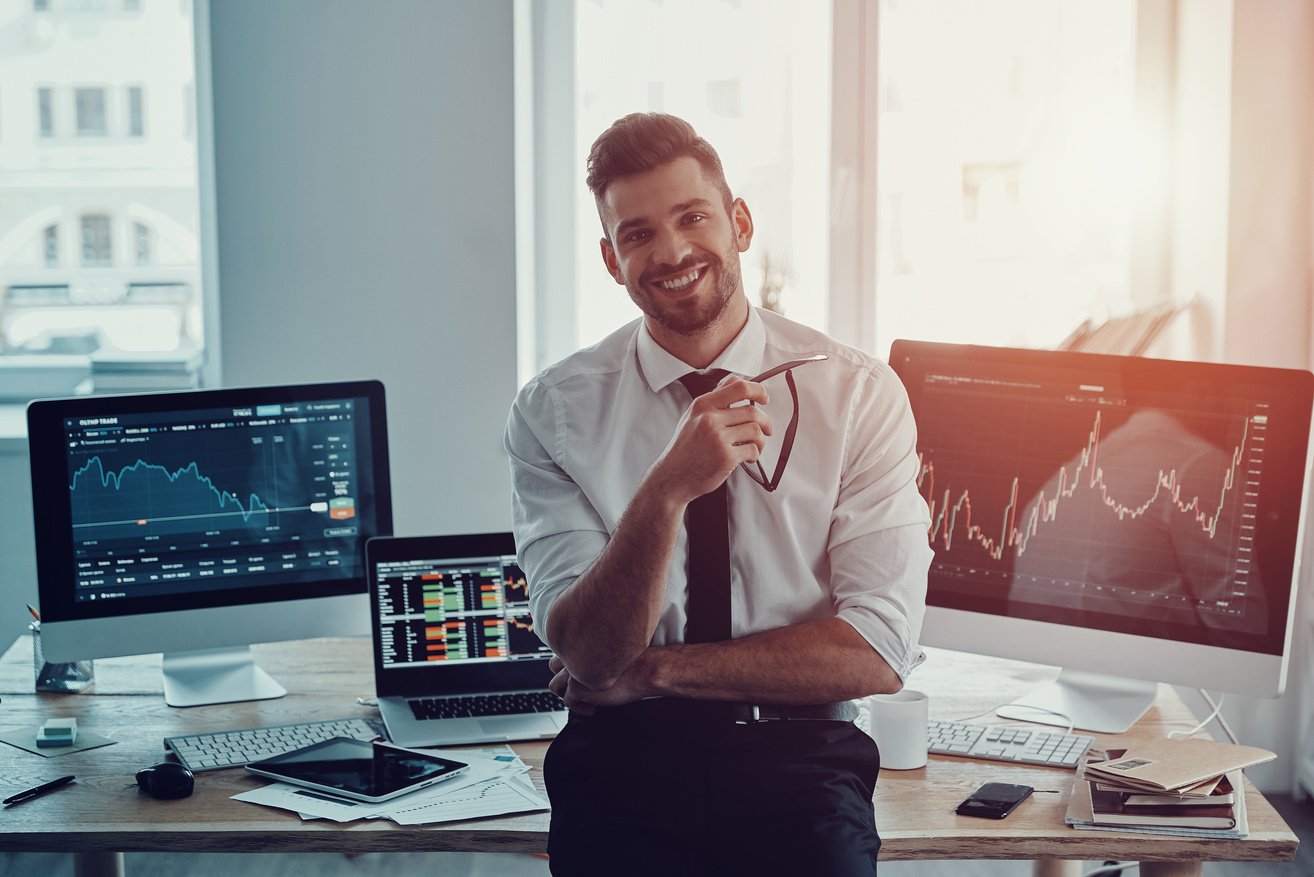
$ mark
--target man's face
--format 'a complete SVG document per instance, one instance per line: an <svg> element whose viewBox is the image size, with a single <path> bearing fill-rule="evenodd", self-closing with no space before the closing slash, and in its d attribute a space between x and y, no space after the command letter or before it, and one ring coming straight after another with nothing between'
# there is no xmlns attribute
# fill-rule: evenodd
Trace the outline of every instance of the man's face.
<svg viewBox="0 0 1314 877"><path fill-rule="evenodd" d="M747 250L752 236L752 221L744 202L736 200L727 214L722 190L706 176L700 163L692 157L682 157L649 171L619 178L608 186L599 208L607 235L601 242L603 258L615 281L626 286L631 297L649 319L649 328L659 334L662 329L685 336L709 332L727 317L732 302L743 297L739 254Z"/></svg>

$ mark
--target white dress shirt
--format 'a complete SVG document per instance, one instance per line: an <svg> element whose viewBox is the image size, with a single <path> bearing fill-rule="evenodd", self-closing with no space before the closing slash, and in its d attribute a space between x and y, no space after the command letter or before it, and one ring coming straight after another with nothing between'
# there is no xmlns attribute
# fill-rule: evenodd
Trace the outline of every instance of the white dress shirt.
<svg viewBox="0 0 1314 877"><path fill-rule="evenodd" d="M745 327L711 366L748 378L788 360L825 352L830 359L794 370L801 414L793 450L777 491L769 494L738 468L728 477L732 632L734 637L830 616L849 622L903 679L924 658L919 643L930 559L928 510L916 487L915 428L904 388L895 373L881 361L771 312L752 309ZM657 345L640 319L542 372L521 389L510 413L505 440L512 467L514 530L537 632L544 636L554 603L590 566L607 543L646 473L666 448L691 400L679 378L693 369ZM667 575L666 601L652 640L654 646L682 642L685 623L687 543L682 531ZM773 429L761 462L771 477L793 406L783 373L764 382Z"/></svg>

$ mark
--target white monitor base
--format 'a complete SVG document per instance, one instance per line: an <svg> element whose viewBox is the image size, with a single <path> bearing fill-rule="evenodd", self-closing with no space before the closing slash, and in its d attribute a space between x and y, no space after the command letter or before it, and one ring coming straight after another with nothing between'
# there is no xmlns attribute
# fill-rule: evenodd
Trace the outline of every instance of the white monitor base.
<svg viewBox="0 0 1314 877"><path fill-rule="evenodd" d="M285 695L287 691L256 664L248 646L168 653L163 655L163 683L166 703L171 706L184 707L275 698Z"/></svg>
<svg viewBox="0 0 1314 877"><path fill-rule="evenodd" d="M1005 718L1065 727L1071 722L1074 728L1099 733L1121 733L1127 731L1152 705L1157 695L1158 683L1122 678L1078 671L1063 670L1055 681L1032 691L1010 704L997 708L996 715Z"/></svg>

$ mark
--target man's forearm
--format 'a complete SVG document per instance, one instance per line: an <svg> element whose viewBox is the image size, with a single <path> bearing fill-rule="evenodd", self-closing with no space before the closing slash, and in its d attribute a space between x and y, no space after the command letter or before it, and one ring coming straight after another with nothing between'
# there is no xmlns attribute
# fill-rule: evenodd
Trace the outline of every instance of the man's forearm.
<svg viewBox="0 0 1314 877"><path fill-rule="evenodd" d="M573 676L593 688L608 688L649 645L666 600L667 572L683 522L684 504L668 499L666 493L650 478L641 486L608 543L593 564L553 606L550 618L549 639Z"/></svg>
<svg viewBox="0 0 1314 877"><path fill-rule="evenodd" d="M636 685L646 694L698 699L787 704L808 704L832 702L900 690L903 682L890 666L851 626L836 617L769 630L734 640L716 643L654 647L647 650L635 665Z"/></svg>

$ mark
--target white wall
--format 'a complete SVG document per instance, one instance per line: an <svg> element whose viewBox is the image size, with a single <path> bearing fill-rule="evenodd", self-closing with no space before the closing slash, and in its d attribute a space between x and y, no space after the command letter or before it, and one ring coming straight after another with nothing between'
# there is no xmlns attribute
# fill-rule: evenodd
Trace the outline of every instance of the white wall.
<svg viewBox="0 0 1314 877"><path fill-rule="evenodd" d="M513 183L513 36L511 0L394 0L384 3L313 0L225 0L210 5L222 379L228 385L377 377L387 386L396 530L405 533L510 529L510 478L501 449L502 426L517 387Z"/></svg>

